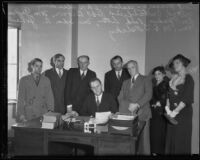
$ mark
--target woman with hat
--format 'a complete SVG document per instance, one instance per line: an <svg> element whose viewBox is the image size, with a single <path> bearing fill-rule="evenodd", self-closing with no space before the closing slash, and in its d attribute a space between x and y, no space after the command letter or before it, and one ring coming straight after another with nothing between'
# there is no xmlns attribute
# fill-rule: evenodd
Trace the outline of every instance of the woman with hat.
<svg viewBox="0 0 200 160"><path fill-rule="evenodd" d="M172 60L169 65L170 68L173 68L176 73L172 78L169 83L169 87L168 100L167 104L165 108L168 117L178 122L179 123L169 123L172 122L171 120L167 125L166 146L165 154L191 154L191 146L192 124L192 108L194 89L194 81L192 77L187 71L187 69L186 69L190 62L190 60L181 54L177 54Z"/></svg>
<svg viewBox="0 0 200 160"><path fill-rule="evenodd" d="M159 66L154 68L152 73L154 77L153 80L153 94L152 98L150 102L152 114L152 117L150 121L150 138L151 152L153 155L160 154L164 154L165 148L166 128L166 120L163 116L163 115L165 111L165 107L167 98L167 94L169 86L169 80L166 76L165 70L163 66Z"/></svg>

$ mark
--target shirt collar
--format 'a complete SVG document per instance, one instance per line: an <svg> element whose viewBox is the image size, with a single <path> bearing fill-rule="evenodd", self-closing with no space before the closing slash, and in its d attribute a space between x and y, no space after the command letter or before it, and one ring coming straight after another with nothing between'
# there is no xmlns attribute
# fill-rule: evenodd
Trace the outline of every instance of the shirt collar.
<svg viewBox="0 0 200 160"><path fill-rule="evenodd" d="M40 79L41 75L41 74L36 75L32 73L31 74L35 80L36 78L36 77Z"/></svg>
<svg viewBox="0 0 200 160"><path fill-rule="evenodd" d="M139 73L138 73L134 76L134 80L136 80L139 75ZM131 80L131 82L133 78L132 76Z"/></svg>
<svg viewBox="0 0 200 160"><path fill-rule="evenodd" d="M80 74L81 76L84 71L84 75L86 75L88 70L82 71L80 68Z"/></svg>
<svg viewBox="0 0 200 160"><path fill-rule="evenodd" d="M122 73L122 69L120 71L116 71L115 72L117 76L118 74L118 72L119 72L121 77Z"/></svg>
<svg viewBox="0 0 200 160"><path fill-rule="evenodd" d="M101 101L103 93L103 91L99 96L95 95L95 98L96 100L98 96L99 101Z"/></svg>
<svg viewBox="0 0 200 160"><path fill-rule="evenodd" d="M63 72L63 67L62 69L56 68L55 68L57 73L59 73L59 69L61 72L62 74Z"/></svg>

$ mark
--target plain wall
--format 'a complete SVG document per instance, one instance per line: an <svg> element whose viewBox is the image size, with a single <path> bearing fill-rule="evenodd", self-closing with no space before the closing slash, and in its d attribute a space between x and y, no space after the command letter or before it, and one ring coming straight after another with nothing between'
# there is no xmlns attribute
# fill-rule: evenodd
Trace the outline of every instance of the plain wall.
<svg viewBox="0 0 200 160"><path fill-rule="evenodd" d="M145 70L147 74L155 67L159 65L163 65L165 66L171 58L175 56L176 54L180 53L191 59L191 63L188 68L194 80L195 84L194 96L193 113L193 119L192 142L192 153L197 154L199 153L199 9L198 5L191 5L191 17L194 23L193 27L189 30L181 31L174 31L174 29L167 31L151 31L147 32L146 39L146 59ZM151 22L151 17L147 17L147 24Z"/></svg>
<svg viewBox="0 0 200 160"><path fill-rule="evenodd" d="M113 34L114 40L109 36L109 31L113 31L118 26L122 31L125 27L124 22L125 24L124 17L115 16L118 18L119 24L100 23L98 24L95 20L88 24L82 24L79 22L83 22L83 18L79 17L78 36L78 56L83 55L88 55L90 58L90 63L89 68L97 73L97 77L101 79L104 84L104 74L111 69L110 64L110 59L116 55L120 55L123 59L125 64L129 60L133 59L138 61L140 73L144 75L145 67L145 47L146 35L145 31L139 31L127 33L121 33L114 35ZM105 4L101 4L97 6L103 10L105 14L105 17L109 17L107 11L104 7L109 6ZM146 18L144 15L142 21L146 24ZM133 4L125 5L122 6L138 6ZM79 5L79 11L81 7L88 6L86 5ZM90 5L93 7L94 5ZM97 19L99 18L94 17Z"/></svg>
<svg viewBox="0 0 200 160"><path fill-rule="evenodd" d="M43 60L43 72L47 69L51 68L50 61L51 57L57 53L62 53L65 57L65 68L71 68L71 25L60 23L58 23L59 17L52 17L62 9L58 8L63 5L56 5L56 8L50 7L45 7L45 5L39 5L35 4L23 5L11 4L13 5L8 5L8 22L17 22L18 18L22 20L20 33L19 38L19 45L20 43L19 50L19 79L23 76L28 74L27 67L28 69L28 63L34 58L39 58ZM48 12L48 17L49 21L46 21L44 14Z"/></svg>

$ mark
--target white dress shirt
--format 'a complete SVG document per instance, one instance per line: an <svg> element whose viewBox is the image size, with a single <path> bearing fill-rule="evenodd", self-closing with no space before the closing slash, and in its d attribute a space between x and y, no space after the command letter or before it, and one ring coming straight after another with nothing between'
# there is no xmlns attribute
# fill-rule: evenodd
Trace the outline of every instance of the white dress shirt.
<svg viewBox="0 0 200 160"><path fill-rule="evenodd" d="M118 78L118 74L119 74L121 78L122 73L122 70L119 71L115 71L116 75L117 79Z"/></svg>
<svg viewBox="0 0 200 160"><path fill-rule="evenodd" d="M134 81L136 81L136 80L139 75L139 73L137 73L134 77ZM131 84L132 82L133 76L132 78L131 76Z"/></svg>
<svg viewBox="0 0 200 160"><path fill-rule="evenodd" d="M81 76L84 71L84 75L85 77L87 73L87 70L83 71L81 70L80 69L80 74Z"/></svg>
<svg viewBox="0 0 200 160"><path fill-rule="evenodd" d="M101 102L101 98L102 100L103 91L99 96L95 95L95 99L97 103L97 97L99 101L99 105Z"/></svg>
<svg viewBox="0 0 200 160"><path fill-rule="evenodd" d="M56 68L56 71L59 76L59 69L61 73L61 78L63 74L63 68L61 69Z"/></svg>

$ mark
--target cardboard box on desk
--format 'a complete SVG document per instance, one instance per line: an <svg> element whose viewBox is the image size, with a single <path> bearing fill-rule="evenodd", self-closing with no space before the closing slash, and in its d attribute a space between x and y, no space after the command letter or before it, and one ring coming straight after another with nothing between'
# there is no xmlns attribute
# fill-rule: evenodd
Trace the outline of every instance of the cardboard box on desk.
<svg viewBox="0 0 200 160"><path fill-rule="evenodd" d="M125 119L126 115L122 115L123 117L122 119L118 118L113 118L109 119L108 126L108 133L111 134L116 134L127 135L134 136L135 135L137 131L138 121L138 117L136 116L135 115L132 119L126 118ZM126 116L129 117L131 116Z"/></svg>

